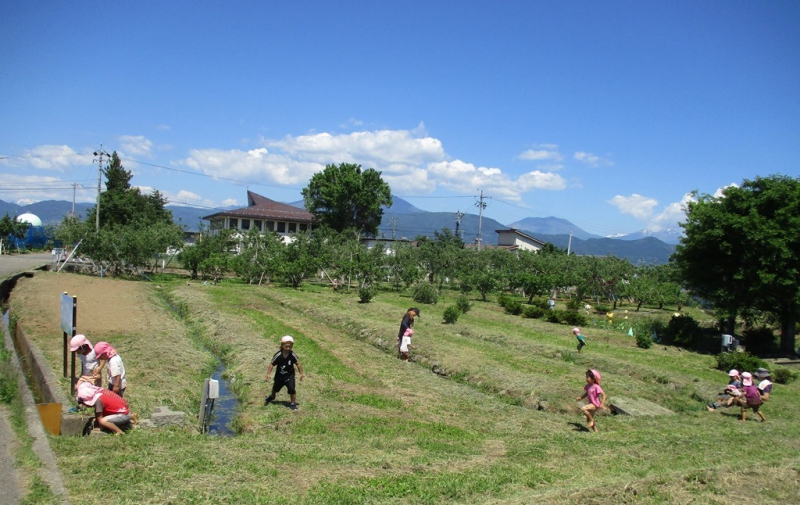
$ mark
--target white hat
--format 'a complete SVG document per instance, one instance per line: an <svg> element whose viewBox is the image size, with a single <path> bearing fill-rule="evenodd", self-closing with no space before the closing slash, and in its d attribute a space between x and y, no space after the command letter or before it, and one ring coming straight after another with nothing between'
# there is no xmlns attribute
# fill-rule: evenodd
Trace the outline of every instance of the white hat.
<svg viewBox="0 0 800 505"><path fill-rule="evenodd" d="M283 337L282 336L281 343L284 343L289 342L294 343L294 340L292 336L287 335Z"/></svg>

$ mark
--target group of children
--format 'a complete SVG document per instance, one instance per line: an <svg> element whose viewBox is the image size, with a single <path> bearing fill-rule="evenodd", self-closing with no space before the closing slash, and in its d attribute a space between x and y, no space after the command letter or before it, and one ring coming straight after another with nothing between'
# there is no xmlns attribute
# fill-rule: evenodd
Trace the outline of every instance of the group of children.
<svg viewBox="0 0 800 505"><path fill-rule="evenodd" d="M98 342L94 347L85 335L79 334L71 338L70 345L70 350L79 356L81 363L81 369L80 376L75 385L76 400L80 405L93 408L94 412L94 429L99 430L104 429L120 436L136 417L131 412L127 401L123 398L127 383L124 364L121 357L113 346L106 342ZM102 379L102 372L105 368L107 377L107 388L101 387Z"/></svg>
<svg viewBox="0 0 800 505"><path fill-rule="evenodd" d="M729 372L730 381L724 392L725 399L720 402L710 403L706 406L711 410L724 406L740 405L742 409L742 420L746 420L746 412L752 409L763 421L767 421L759 406L768 399L772 389L772 383L769 371L760 367L755 374L762 381L755 387L753 383L753 375L746 371L740 375L735 369ZM281 348L273 357L268 368L266 380L270 380L270 372L276 367L272 392L265 400L265 406L274 401L276 394L285 386L291 398L290 409L296 410L296 391L294 379L294 369L296 365L302 381L303 375L299 359L293 350L294 339L290 336L284 336L281 340ZM576 401L588 400L580 409L586 419L589 430L596 433L598 429L594 417L598 410L606 409L607 396L601 386L601 373L596 369L588 369L585 374L586 384L582 395ZM408 362L410 359L411 337L414 333L413 326L415 318L419 316L419 309L411 307L403 317L398 335L398 349L400 358ZM586 339L577 326L571 330L578 342L577 349L579 353L586 344Z"/></svg>
<svg viewBox="0 0 800 505"><path fill-rule="evenodd" d="M754 376L760 380L758 386L754 384L753 374L746 372L739 373L735 368L728 372L729 380L719 400L707 403L707 410L712 411L722 407L730 407L736 405L741 408L742 421L746 421L747 410L751 410L758 415L762 422L767 421L760 409L762 405L770 396L773 384L769 371L764 368L758 368Z"/></svg>

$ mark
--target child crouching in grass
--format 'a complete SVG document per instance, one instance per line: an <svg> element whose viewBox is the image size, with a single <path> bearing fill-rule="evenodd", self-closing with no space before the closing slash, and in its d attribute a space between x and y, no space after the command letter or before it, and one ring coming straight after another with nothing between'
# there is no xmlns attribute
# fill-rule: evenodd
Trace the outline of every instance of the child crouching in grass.
<svg viewBox="0 0 800 505"><path fill-rule="evenodd" d="M584 388L584 394L578 398L578 401L588 397L589 402L580 409L586 417L589 429L596 433L598 432L593 415L598 408L606 409L606 395L600 385L601 375L596 369L591 369L586 371L586 385Z"/></svg>

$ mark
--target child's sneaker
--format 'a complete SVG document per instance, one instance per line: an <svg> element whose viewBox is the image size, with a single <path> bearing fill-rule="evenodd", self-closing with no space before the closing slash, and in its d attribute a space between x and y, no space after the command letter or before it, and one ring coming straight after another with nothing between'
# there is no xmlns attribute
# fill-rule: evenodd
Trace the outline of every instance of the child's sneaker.
<svg viewBox="0 0 800 505"><path fill-rule="evenodd" d="M275 396L271 395L266 398L265 397L264 406L268 406L275 398Z"/></svg>
<svg viewBox="0 0 800 505"><path fill-rule="evenodd" d="M298 406L296 404L292 403L291 405L290 403L290 408L293 412L294 411L298 410Z"/></svg>

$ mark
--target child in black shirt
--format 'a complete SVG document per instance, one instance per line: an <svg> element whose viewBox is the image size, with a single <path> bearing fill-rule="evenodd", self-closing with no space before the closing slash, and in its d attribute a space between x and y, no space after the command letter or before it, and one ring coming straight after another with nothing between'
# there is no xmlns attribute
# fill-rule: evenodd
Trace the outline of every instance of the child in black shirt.
<svg viewBox="0 0 800 505"><path fill-rule="evenodd" d="M304 377L298 356L292 350L294 342L293 337L286 335L281 340L281 347L279 351L275 353L270 363L267 371L265 380L269 381L271 373L274 367L276 370L271 394L265 400L265 406L274 401L277 394L285 385L290 396L291 403L289 407L293 410L297 410L296 399L295 376L294 366L296 366L299 374L300 382Z"/></svg>

